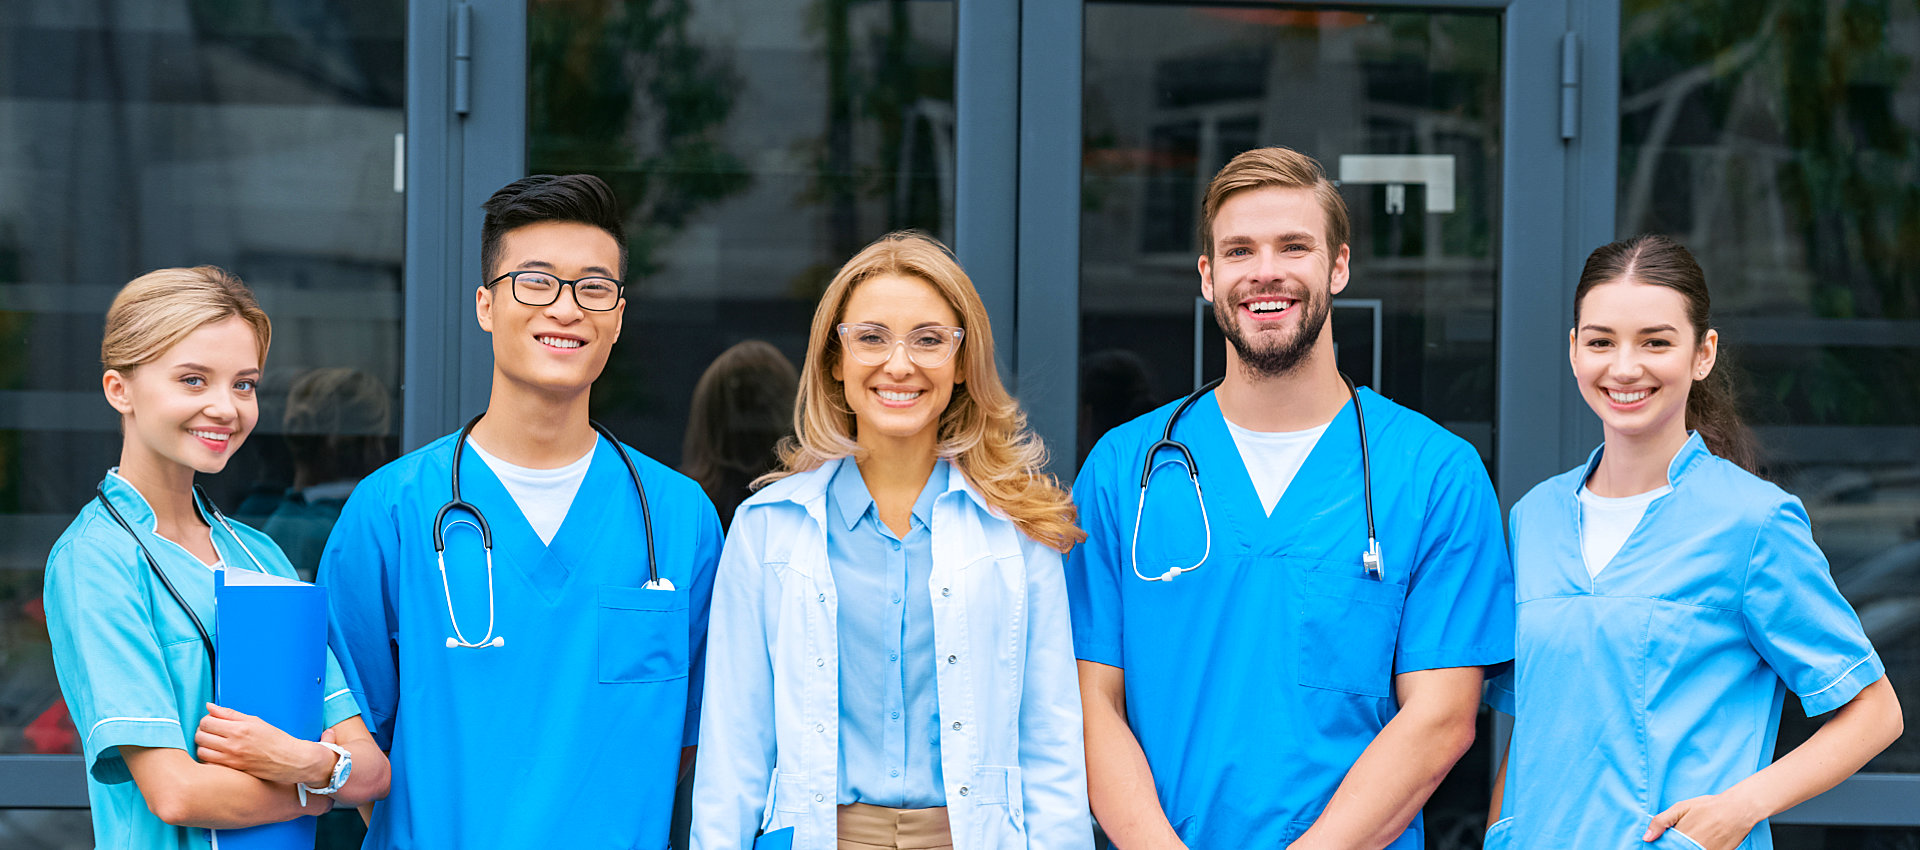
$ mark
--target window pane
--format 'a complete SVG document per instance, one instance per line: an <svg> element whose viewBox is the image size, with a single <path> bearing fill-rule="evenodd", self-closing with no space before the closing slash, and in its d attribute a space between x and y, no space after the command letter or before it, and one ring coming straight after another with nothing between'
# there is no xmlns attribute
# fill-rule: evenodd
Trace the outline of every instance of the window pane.
<svg viewBox="0 0 1920 850"><path fill-rule="evenodd" d="M89 810L84 809L0 809L0 845L13 850L89 850L95 846Z"/></svg>
<svg viewBox="0 0 1920 850"><path fill-rule="evenodd" d="M237 273L252 286L275 325L256 431L222 474L201 480L217 504L272 534L297 565L309 569L351 482L392 454L400 422L402 197L393 190L395 137L403 128L403 2L194 0L157 4L74 4L57 0L8 0L0 9L0 88L0 500L0 742L0 752L77 752L77 741L55 684L40 599L46 553L119 455L118 418L101 397L98 355L104 312L120 285L158 267L215 264Z"/></svg>
<svg viewBox="0 0 1920 850"><path fill-rule="evenodd" d="M1315 157L1340 186L1351 217L1351 283L1335 300L1332 318L1341 368L1357 381L1420 411L1471 441L1491 464L1500 136L1500 16L1490 13L1362 12L1092 2L1086 16L1081 306L1082 392L1078 447L1082 458L1106 430L1225 373L1225 343L1200 292L1196 267L1201 204L1207 182L1234 154L1263 145L1285 145ZM1375 182L1349 155L1419 158L1443 166L1450 184Z"/></svg>
<svg viewBox="0 0 1920 850"><path fill-rule="evenodd" d="M1820 8L1789 0L1702 0L1682 2L1627 2L1623 18L1619 233L1665 232L1695 252L1713 289L1716 321L1742 388L1744 406L1761 439L1768 476L1804 501L1839 586L1858 612L1906 706L1920 705L1920 252L1920 12L1913 4L1844 3ZM1910 723L1905 737L1867 766L1870 771L1920 773L1920 727ZM1791 704L1781 721L1781 752L1805 739L1817 725ZM1828 846L1901 846L1838 842Z"/></svg>
<svg viewBox="0 0 1920 850"><path fill-rule="evenodd" d="M771 443L790 427L792 390L775 365L736 356L720 369L755 387L752 392L708 392L704 412L693 412L696 385L718 356L744 341L765 341L795 365L801 361L814 304L839 265L875 238L893 229L916 226L950 242L953 228L954 6L950 1L677 0L611 3L531 0L530 13L529 168L534 173L590 172L608 180L628 210L629 299L622 336L594 393L593 412L625 441L669 465L715 470L705 478L725 521L745 491L743 485L771 460ZM701 422L717 438L687 443L698 457L683 457L683 441Z"/></svg>

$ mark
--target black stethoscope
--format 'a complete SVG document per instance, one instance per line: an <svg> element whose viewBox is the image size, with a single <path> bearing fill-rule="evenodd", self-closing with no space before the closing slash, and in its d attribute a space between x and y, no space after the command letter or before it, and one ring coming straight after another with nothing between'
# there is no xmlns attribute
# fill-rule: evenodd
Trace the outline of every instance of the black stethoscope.
<svg viewBox="0 0 1920 850"><path fill-rule="evenodd" d="M113 505L104 490L104 485L96 485L96 496L113 520L133 539L143 558L173 599L187 615L202 642L209 660L210 669L217 669L216 649L211 636L200 619L153 557L134 528ZM228 533L261 573L268 572L201 488L196 484L191 488L197 500Z"/></svg>
<svg viewBox="0 0 1920 850"><path fill-rule="evenodd" d="M1220 385L1225 377L1212 380L1195 391L1179 404L1167 421L1160 439L1150 447L1143 460L1139 498L1132 535L1131 552L1132 568L1138 578L1149 581L1169 581L1180 574L1196 570L1206 562L1211 550L1211 529L1193 456L1185 444L1173 438L1173 429L1183 413L1200 398ZM1139 531L1149 484L1153 472L1163 465L1181 465L1182 459L1194 489L1202 517L1206 546L1199 561L1190 566L1170 568L1159 576L1146 576L1140 572L1137 554ZM1365 506L1368 545L1361 559L1367 578L1378 580L1382 577L1382 561L1375 530L1368 441L1363 413L1354 382L1342 373L1341 378L1349 392L1356 415L1363 472L1363 498ZM1169 448L1179 452L1180 458L1154 463L1154 457L1160 450Z"/></svg>
<svg viewBox="0 0 1920 850"><path fill-rule="evenodd" d="M505 637L493 635L495 618L493 566L490 526L479 508L461 498L460 465L470 432L485 414L481 413L469 421L460 432L453 455L451 474L451 499L440 508L434 521L433 542L454 635L446 639L447 648L502 647ZM486 561L489 616L487 632L479 642L468 642L458 624L444 561L445 543L444 528L463 524L475 528L480 534ZM594 431L609 441L629 472L639 498L646 544L649 581L643 586L647 589L673 591L673 584L658 575L648 498L637 469L617 438L598 422L588 420ZM451 523L446 522L447 515L454 510L464 510L472 519L457 519Z"/></svg>

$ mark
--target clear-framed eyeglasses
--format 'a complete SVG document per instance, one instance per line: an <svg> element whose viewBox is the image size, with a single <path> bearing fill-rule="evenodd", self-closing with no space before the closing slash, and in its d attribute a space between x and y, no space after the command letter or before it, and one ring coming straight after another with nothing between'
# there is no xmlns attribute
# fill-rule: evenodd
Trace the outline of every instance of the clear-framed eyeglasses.
<svg viewBox="0 0 1920 850"><path fill-rule="evenodd" d="M542 307L556 303L563 288L572 287L575 303L586 311L606 311L614 309L620 302L623 287L621 281L603 277L586 277L575 280L563 279L544 271L520 270L503 274L486 283L492 288L502 280L510 280L510 289L515 301L530 306Z"/></svg>
<svg viewBox="0 0 1920 850"><path fill-rule="evenodd" d="M963 328L948 326L928 326L912 329L898 336L884 326L866 323L843 323L838 326L838 332L848 352L857 362L867 365L878 365L887 362L896 346L903 346L910 361L923 368L936 368L948 362L957 351L965 332Z"/></svg>

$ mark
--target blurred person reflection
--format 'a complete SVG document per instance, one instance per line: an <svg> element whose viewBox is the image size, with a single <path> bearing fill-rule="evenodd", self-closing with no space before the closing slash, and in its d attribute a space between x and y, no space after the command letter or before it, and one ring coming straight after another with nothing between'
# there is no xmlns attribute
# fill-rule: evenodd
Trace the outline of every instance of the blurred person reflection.
<svg viewBox="0 0 1920 850"><path fill-rule="evenodd" d="M313 582L323 547L345 501L360 480L393 457L390 441L392 407L387 386L373 375L348 367L328 367L309 371L292 384L283 418L284 437L294 468L292 484L265 520L262 529L280 544L302 579Z"/></svg>
<svg viewBox="0 0 1920 850"><path fill-rule="evenodd" d="M1145 360L1135 352L1122 349L1106 349L1087 356L1083 361L1080 392L1079 462L1083 463L1092 446L1109 430L1153 410L1158 404Z"/></svg>
<svg viewBox="0 0 1920 850"><path fill-rule="evenodd" d="M774 446L793 432L792 420L798 381L798 370L777 348L761 340L747 340L728 348L709 365L696 385L683 444L681 471L699 483L716 507L724 529L729 524L736 508L750 494L748 483L779 466Z"/></svg>

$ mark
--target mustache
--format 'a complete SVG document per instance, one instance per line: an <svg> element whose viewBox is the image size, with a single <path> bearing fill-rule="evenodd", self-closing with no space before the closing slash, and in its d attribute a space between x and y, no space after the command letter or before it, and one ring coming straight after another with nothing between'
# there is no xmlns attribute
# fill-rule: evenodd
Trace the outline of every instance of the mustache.
<svg viewBox="0 0 1920 850"><path fill-rule="evenodd" d="M1263 288L1236 295L1234 303L1265 298L1275 297L1304 302L1310 300L1310 291L1304 287L1295 288L1281 287L1279 288Z"/></svg>

